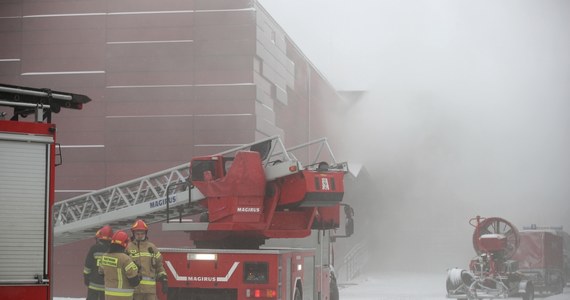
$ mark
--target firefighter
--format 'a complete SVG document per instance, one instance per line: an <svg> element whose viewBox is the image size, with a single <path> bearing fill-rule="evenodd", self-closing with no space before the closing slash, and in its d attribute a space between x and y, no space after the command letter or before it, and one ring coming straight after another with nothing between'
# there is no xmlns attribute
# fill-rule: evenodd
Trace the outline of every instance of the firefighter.
<svg viewBox="0 0 570 300"><path fill-rule="evenodd" d="M156 282L162 282L162 293L168 294L167 276L162 263L162 257L156 246L148 240L148 225L142 220L138 219L132 224L131 229L132 234L131 239L132 242L128 245L127 252L135 262L139 268L139 273L142 278L139 286L135 289L134 300L156 300Z"/></svg>
<svg viewBox="0 0 570 300"><path fill-rule="evenodd" d="M109 249L109 251L102 256L100 261L99 272L104 275L105 289L105 300L133 300L134 288L139 285L141 279L138 273L138 268L131 258L124 252L129 242L128 234L120 230L113 235Z"/></svg>
<svg viewBox="0 0 570 300"><path fill-rule="evenodd" d="M103 254L105 254L109 249L110 242L113 235L113 230L108 224L97 231L95 235L95 244L91 246L85 260L83 273L84 277L84 282L88 289L86 300L105 300L104 287L104 278L98 271L99 262Z"/></svg>

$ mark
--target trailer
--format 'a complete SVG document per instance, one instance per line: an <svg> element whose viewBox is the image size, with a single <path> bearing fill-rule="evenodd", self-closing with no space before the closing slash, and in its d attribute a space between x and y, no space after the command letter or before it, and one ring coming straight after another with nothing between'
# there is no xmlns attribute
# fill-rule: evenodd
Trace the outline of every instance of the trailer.
<svg viewBox="0 0 570 300"><path fill-rule="evenodd" d="M52 113L58 113L61 108L79 109L90 100L87 96L41 89L0 84L0 106L5 110L0 110L0 224L4 230L0 231L0 295L7 300L43 300L52 299L51 283L53 278L51 257L53 248L52 221L51 215L54 201L54 189L55 167L61 160L56 145L56 125L51 123Z"/></svg>
<svg viewBox="0 0 570 300"><path fill-rule="evenodd" d="M564 230L563 226L538 226L535 224L531 225L522 227L524 231L547 231L552 233L562 238L563 268L563 275L566 280L566 284L570 284L570 234Z"/></svg>
<svg viewBox="0 0 570 300"><path fill-rule="evenodd" d="M519 248L513 257L519 264L519 271L524 274L534 283L535 291L541 294L549 293L550 294L561 294L566 283L565 266L563 248L564 250L564 242L563 237L551 229L541 229L534 227L534 229L523 229L520 233L521 239Z"/></svg>

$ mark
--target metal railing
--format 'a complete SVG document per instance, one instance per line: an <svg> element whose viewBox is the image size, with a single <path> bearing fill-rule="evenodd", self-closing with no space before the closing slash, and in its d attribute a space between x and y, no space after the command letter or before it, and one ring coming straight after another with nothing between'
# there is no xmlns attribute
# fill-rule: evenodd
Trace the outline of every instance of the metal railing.
<svg viewBox="0 0 570 300"><path fill-rule="evenodd" d="M368 246L367 242L363 240L353 246L343 258L341 265L337 269L338 282L348 282L352 280L362 273L363 268L367 264L369 257L369 253Z"/></svg>

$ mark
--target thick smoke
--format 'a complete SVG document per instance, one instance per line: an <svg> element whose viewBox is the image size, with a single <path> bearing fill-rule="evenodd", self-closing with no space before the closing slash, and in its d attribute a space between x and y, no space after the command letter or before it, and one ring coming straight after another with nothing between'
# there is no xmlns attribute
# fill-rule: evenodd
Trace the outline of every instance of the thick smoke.
<svg viewBox="0 0 570 300"><path fill-rule="evenodd" d="M472 228L467 221L476 215L504 217L520 229L526 225L561 225L570 233L570 1L289 1L267 0L261 2L316 65L339 89L367 91L362 98L343 109L334 125L346 141L343 156L365 164L375 184L374 188L358 190L363 218L372 220L367 231L380 233L370 237L379 267L417 270L432 269L443 270L447 267L465 267L474 252L471 245ZM312 29L315 20L319 20L318 31Z"/></svg>

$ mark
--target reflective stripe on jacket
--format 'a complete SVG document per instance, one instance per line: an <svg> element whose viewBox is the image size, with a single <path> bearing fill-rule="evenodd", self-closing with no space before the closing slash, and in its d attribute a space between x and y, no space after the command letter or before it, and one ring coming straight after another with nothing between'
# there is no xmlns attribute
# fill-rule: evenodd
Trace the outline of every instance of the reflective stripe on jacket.
<svg viewBox="0 0 570 300"><path fill-rule="evenodd" d="M100 270L104 273L105 291L105 296L121 297L117 299L132 299L134 288L129 283L128 279L138 276L138 269L136 265L128 255L124 253L107 253L100 259Z"/></svg>
<svg viewBox="0 0 570 300"><path fill-rule="evenodd" d="M166 276L166 273L162 263L162 256L155 245L147 240L139 241L136 240L129 243L126 250L129 255L140 268L139 273L142 277L140 284L135 289L135 293L147 293L156 294L156 280L162 276Z"/></svg>
<svg viewBox="0 0 570 300"><path fill-rule="evenodd" d="M134 293L134 289L128 289L112 288L109 288L105 289L105 295L113 296L126 297L132 297Z"/></svg>
<svg viewBox="0 0 570 300"><path fill-rule="evenodd" d="M90 282L88 288L93 290L100 291L104 291L105 289L104 284L101 284Z"/></svg>
<svg viewBox="0 0 570 300"><path fill-rule="evenodd" d="M95 288L99 284L99 286L104 286L104 280L102 275L98 271L99 261L102 256L107 252L109 247L101 242L98 242L91 247L85 259L83 273L89 280L89 289L93 283Z"/></svg>

